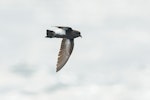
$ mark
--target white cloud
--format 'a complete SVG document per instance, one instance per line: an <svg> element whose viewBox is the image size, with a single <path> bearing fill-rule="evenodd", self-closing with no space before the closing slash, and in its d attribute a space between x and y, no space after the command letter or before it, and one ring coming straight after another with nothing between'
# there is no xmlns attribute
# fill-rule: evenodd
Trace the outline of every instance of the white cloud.
<svg viewBox="0 0 150 100"><path fill-rule="evenodd" d="M88 0L78 0L74 1L64 0L58 2L54 0L50 1L42 1L28 0L24 1L12 0L7 1L0 1L0 11L2 11L0 18L1 23L0 24L1 28L0 33L0 49L1 47L0 58L0 92L4 95L0 95L3 100L21 100L19 99L27 100L47 100L51 99L60 100L61 99L70 100L71 97L74 100L84 99L89 100L97 99L106 100L134 100L132 99L140 100L142 99L149 100L149 82L149 65L150 67L149 58L150 44L149 31L149 0L144 1L140 0L137 1L133 0L125 0L121 1L117 0L112 1L108 0ZM82 39L75 39L75 45L73 53L67 64L64 67L59 73L55 73L57 56L61 40L59 39L46 39L45 37L47 28L56 25L69 25L80 31L83 37ZM29 73L28 77L24 76ZM23 66L24 62L26 66Z"/></svg>

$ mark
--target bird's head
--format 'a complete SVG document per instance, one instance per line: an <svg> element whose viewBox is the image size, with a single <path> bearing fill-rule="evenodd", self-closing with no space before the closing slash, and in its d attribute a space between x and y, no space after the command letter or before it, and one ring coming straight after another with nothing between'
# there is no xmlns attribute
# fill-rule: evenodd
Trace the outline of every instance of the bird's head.
<svg viewBox="0 0 150 100"><path fill-rule="evenodd" d="M81 33L78 31L74 30L74 36L77 37L81 37L82 39Z"/></svg>

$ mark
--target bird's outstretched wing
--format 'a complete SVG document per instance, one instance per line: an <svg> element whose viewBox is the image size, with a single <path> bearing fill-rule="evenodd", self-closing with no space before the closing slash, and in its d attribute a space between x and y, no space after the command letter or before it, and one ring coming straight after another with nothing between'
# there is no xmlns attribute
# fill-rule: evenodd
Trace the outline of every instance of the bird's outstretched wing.
<svg viewBox="0 0 150 100"><path fill-rule="evenodd" d="M55 26L55 27L66 30L72 30L72 28L71 27L59 26Z"/></svg>
<svg viewBox="0 0 150 100"><path fill-rule="evenodd" d="M57 65L56 72L57 72L65 65L69 58L72 52L74 45L74 40L72 39L68 39L64 38L61 43L61 45L58 57Z"/></svg>

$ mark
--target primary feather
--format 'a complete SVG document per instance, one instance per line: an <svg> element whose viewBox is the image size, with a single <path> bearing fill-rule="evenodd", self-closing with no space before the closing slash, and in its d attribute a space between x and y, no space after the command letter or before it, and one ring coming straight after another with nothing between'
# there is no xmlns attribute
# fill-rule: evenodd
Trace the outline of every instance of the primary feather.
<svg viewBox="0 0 150 100"><path fill-rule="evenodd" d="M57 72L65 65L69 58L72 52L74 45L74 41L69 39L63 39L61 43L61 45L58 57L57 68L56 70Z"/></svg>

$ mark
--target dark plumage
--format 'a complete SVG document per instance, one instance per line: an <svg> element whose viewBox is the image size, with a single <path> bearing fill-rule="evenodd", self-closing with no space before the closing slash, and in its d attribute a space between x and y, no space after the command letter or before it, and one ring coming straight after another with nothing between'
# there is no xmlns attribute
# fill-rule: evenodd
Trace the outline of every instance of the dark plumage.
<svg viewBox="0 0 150 100"><path fill-rule="evenodd" d="M80 32L76 30L74 30L70 27L56 26L56 29L52 30L47 30L47 36L45 37L52 38L63 38L61 44L60 50L58 56L57 66L56 71L57 72L65 65L69 58L73 50L74 44L74 38L81 37Z"/></svg>

